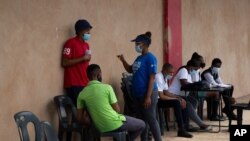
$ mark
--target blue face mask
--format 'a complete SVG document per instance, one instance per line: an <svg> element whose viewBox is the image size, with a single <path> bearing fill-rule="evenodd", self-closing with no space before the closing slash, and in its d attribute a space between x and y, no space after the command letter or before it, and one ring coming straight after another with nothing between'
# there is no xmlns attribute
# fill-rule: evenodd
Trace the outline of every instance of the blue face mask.
<svg viewBox="0 0 250 141"><path fill-rule="evenodd" d="M140 46L136 46L135 49L137 53L142 53L142 48Z"/></svg>
<svg viewBox="0 0 250 141"><path fill-rule="evenodd" d="M82 38L84 41L88 41L89 40L91 35L86 33L82 36Z"/></svg>
<svg viewBox="0 0 250 141"><path fill-rule="evenodd" d="M173 76L168 74L167 73L166 78L167 80L171 80Z"/></svg>

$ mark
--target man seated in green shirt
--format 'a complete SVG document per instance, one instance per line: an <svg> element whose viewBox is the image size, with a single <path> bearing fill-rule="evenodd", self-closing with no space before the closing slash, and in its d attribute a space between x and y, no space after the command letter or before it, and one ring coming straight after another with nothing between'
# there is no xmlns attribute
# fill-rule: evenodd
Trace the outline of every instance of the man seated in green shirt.
<svg viewBox="0 0 250 141"><path fill-rule="evenodd" d="M115 93L114 93L113 89L110 85L101 83L102 78L101 71L100 67L96 64L90 64L87 69L87 74L90 81L86 87L81 91L77 99L77 116L78 120L84 124L86 124L86 112L88 111L94 125L100 132L121 131L128 131L131 141L134 141L141 133L145 129L145 125L144 121L132 117L119 114L120 110Z"/></svg>

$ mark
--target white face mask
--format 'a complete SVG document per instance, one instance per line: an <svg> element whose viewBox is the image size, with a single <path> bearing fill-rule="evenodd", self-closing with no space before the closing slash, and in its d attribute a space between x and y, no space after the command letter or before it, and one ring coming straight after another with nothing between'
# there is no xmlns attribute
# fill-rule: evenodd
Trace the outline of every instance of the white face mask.
<svg viewBox="0 0 250 141"><path fill-rule="evenodd" d="M173 76L168 74L167 73L166 78L167 80L171 80Z"/></svg>
<svg viewBox="0 0 250 141"><path fill-rule="evenodd" d="M221 68L216 67L212 67L212 71L217 74L219 73L220 69Z"/></svg>
<svg viewBox="0 0 250 141"><path fill-rule="evenodd" d="M199 69L195 72L200 73L201 71L201 69Z"/></svg>
<svg viewBox="0 0 250 141"><path fill-rule="evenodd" d="M190 75L194 75L198 72L196 70L192 70L190 73Z"/></svg>

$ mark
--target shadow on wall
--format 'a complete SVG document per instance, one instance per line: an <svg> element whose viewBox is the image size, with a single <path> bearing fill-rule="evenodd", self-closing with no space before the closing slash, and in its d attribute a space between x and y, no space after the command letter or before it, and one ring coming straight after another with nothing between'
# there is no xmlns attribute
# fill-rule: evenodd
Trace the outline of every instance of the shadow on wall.
<svg viewBox="0 0 250 141"><path fill-rule="evenodd" d="M47 104L45 109L46 111L46 115L48 115L48 119L43 119L49 121L52 125L55 131L56 129L56 131L59 129L57 129L59 121L58 115L57 113L56 106L52 98L51 100L49 100Z"/></svg>

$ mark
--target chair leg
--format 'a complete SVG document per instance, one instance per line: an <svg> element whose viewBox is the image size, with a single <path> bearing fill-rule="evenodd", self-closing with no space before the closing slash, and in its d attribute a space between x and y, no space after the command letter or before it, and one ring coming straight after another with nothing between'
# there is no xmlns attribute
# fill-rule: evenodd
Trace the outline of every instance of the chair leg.
<svg viewBox="0 0 250 141"><path fill-rule="evenodd" d="M67 132L66 141L71 141L72 133L73 132Z"/></svg>
<svg viewBox="0 0 250 141"><path fill-rule="evenodd" d="M211 116L212 106L212 102L211 98L207 98L207 118L210 119L211 119L211 118L212 114Z"/></svg>
<svg viewBox="0 0 250 141"><path fill-rule="evenodd" d="M58 132L58 137L59 141L63 141L63 132L59 127Z"/></svg>
<svg viewBox="0 0 250 141"><path fill-rule="evenodd" d="M163 116L163 112L162 108L158 108L159 124L160 126L161 135L164 135L164 125Z"/></svg>
<svg viewBox="0 0 250 141"><path fill-rule="evenodd" d="M130 141L130 137L128 132L126 135L126 141Z"/></svg>
<svg viewBox="0 0 250 141"><path fill-rule="evenodd" d="M85 139L87 134L86 133L86 132L83 128L80 134L81 138L81 141L85 141L87 139Z"/></svg>
<svg viewBox="0 0 250 141"><path fill-rule="evenodd" d="M168 117L167 116L169 115L166 115L166 111L164 114L166 127L167 131L170 131L168 123ZM168 112L168 111L167 110L167 112Z"/></svg>
<svg viewBox="0 0 250 141"><path fill-rule="evenodd" d="M114 134L113 139L115 141L126 141L126 134L124 133L119 133L115 135Z"/></svg>
<svg viewBox="0 0 250 141"><path fill-rule="evenodd" d="M230 131L230 129L232 121L231 116L229 118L229 126L228 131Z"/></svg>
<svg viewBox="0 0 250 141"><path fill-rule="evenodd" d="M242 121L243 109L238 108L237 111L237 125L242 125Z"/></svg>
<svg viewBox="0 0 250 141"><path fill-rule="evenodd" d="M199 102L198 108L197 111L199 116L203 121L203 110L204 98L199 98L198 102Z"/></svg>

